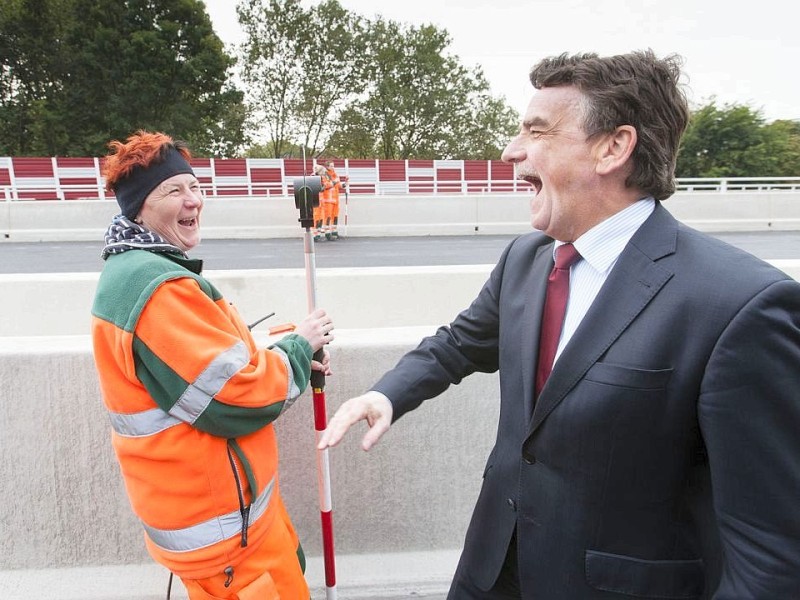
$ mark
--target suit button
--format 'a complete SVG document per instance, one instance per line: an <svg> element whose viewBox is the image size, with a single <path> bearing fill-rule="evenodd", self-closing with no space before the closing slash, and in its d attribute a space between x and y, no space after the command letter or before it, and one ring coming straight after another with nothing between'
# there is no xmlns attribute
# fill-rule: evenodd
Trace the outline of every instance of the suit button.
<svg viewBox="0 0 800 600"><path fill-rule="evenodd" d="M533 465L536 461L536 460L535 456L527 452L523 452L523 459L525 463L529 465Z"/></svg>
<svg viewBox="0 0 800 600"><path fill-rule="evenodd" d="M511 498L507 498L507 503L512 510L516 511L516 505L515 501Z"/></svg>

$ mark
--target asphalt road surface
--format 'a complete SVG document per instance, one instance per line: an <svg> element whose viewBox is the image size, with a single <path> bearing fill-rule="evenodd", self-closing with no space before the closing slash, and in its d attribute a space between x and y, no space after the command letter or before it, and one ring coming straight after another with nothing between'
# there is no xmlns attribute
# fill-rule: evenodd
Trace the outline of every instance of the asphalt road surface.
<svg viewBox="0 0 800 600"><path fill-rule="evenodd" d="M343 238L336 242L326 241L314 244L316 269L339 267L407 266L483 264L494 264L514 235L473 235L469 236L364 237ZM194 258L204 259L204 269L237 269L304 268L305 264L303 237L300 232L296 238L242 240L205 240L189 254ZM104 265L100 257L102 241L92 242L0 242L0 273L99 272ZM712 235L764 259L800 259L800 231L749 232L716 233Z"/></svg>

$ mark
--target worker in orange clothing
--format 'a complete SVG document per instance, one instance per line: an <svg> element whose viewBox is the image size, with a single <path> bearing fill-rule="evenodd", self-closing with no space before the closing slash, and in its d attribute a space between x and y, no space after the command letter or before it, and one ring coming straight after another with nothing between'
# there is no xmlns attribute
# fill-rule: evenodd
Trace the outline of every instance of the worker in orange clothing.
<svg viewBox="0 0 800 600"><path fill-rule="evenodd" d="M104 262L92 308L92 344L101 392L110 420L112 441L133 511L143 526L146 547L153 558L182 579L191 600L308 600L310 595L304 576L305 558L281 497L278 472L278 448L273 422L285 413L306 388L312 368L329 374L327 351L319 363L311 356L332 340L332 321L323 309L314 310L289 334L267 347L259 347L236 310L202 274L202 262L186 254L200 242L200 225L204 199L190 163L188 146L164 134L139 131L124 142L114 141L102 168L107 187L114 193L121 210L105 233Z"/></svg>
<svg viewBox="0 0 800 600"><path fill-rule="evenodd" d="M321 211L322 221L321 225L317 229L314 237L315 241L321 241L324 234L324 239L329 240L334 239L332 235L333 223L334 201L334 185L330 176L326 168L323 164L317 164L314 170L315 175L320 176L322 187L319 198L320 202L319 206Z"/></svg>
<svg viewBox="0 0 800 600"><path fill-rule="evenodd" d="M339 236L338 231L339 201L339 194L343 185L341 180L335 170L333 161L328 161L326 170L332 184L331 192L332 206L330 210L331 227L330 230L331 239L338 240Z"/></svg>
<svg viewBox="0 0 800 600"><path fill-rule="evenodd" d="M324 238L325 232L324 228L325 218L325 205L322 200L329 193L325 186L325 182L327 178L321 174L325 170L322 166L317 164L311 171L312 174L319 176L322 182L322 188L319 194L319 204L314 207L314 242L321 242Z"/></svg>

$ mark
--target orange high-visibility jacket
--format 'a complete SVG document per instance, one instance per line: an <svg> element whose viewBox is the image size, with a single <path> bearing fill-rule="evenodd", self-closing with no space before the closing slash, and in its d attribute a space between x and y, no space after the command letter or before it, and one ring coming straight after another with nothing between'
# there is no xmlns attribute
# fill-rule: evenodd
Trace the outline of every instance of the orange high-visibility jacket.
<svg viewBox="0 0 800 600"><path fill-rule="evenodd" d="M217 289L200 275L201 261L137 249L109 256L99 281L92 311L93 348L103 398L111 418L113 442L132 507L144 526L147 548L154 558L181 577L202 578L214 575L245 557L267 534L278 511L278 451L272 422L301 394L309 380L312 349L305 339L292 333L268 349L258 349L246 325Z"/></svg>
<svg viewBox="0 0 800 600"><path fill-rule="evenodd" d="M341 186L341 181L339 177L334 168L326 168L327 172L332 184L331 193L331 197L334 202L338 203Z"/></svg>
<svg viewBox="0 0 800 600"><path fill-rule="evenodd" d="M322 171L320 175L322 187L320 194L320 203L331 203L335 201L333 196L334 190L334 185L330 177L327 173L327 171Z"/></svg>

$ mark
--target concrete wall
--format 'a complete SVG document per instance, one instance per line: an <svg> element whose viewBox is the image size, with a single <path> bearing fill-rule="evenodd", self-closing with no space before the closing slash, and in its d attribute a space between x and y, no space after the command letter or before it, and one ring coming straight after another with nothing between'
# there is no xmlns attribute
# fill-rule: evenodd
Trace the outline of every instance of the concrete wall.
<svg viewBox="0 0 800 600"><path fill-rule="evenodd" d="M129 508L110 443L107 418L101 402L90 348L88 311L98 274L0 275L3 309L0 315L0 454L0 530L6 533L7 550L0 555L0 599L13 600L28 598L144 600L157 597L166 581L166 573L152 566L143 546L141 529ZM478 375L398 423L383 442L368 455L358 449L359 435L350 436L331 456L337 555L342 564L340 579L345 597L385 597L391 588L399 593L445 590L455 565L488 450L492 443L498 410L496 376ZM318 270L318 300L337 315L337 338L331 349L336 374L327 383L328 410L333 411L343 400L363 392L406 351L465 306L483 284L491 265L436 268L336 269ZM283 491L310 559L308 578L319 599L323 585L312 409L308 392L278 423ZM267 323L299 319L305 312L304 304L291 301L305 297L305 273L301 270L221 271L206 273L249 321L275 309L279 317ZM457 419L443 431L441 426L466 409L474 419ZM269 342L264 325L255 332L260 343ZM70 583L77 579L91 580L91 587Z"/></svg>
<svg viewBox="0 0 800 600"><path fill-rule="evenodd" d="M340 222L344 230L346 212L347 234L353 236L402 235L428 235L522 233L529 230L529 194L491 194L447 195L353 196L346 205L341 199ZM665 202L665 206L687 224L706 231L735 231L800 228L800 191L781 190L765 192L680 192ZM75 201L40 201L0 202L0 241L24 241L97 240L119 209L114 201ZM298 214L289 198L232 199L207 199L203 220L203 234L207 239L222 238L294 237L299 234Z"/></svg>
<svg viewBox="0 0 800 600"><path fill-rule="evenodd" d="M0 596L5 600L49 596L21 594L19 586L40 575L34 569L12 586L16 569L70 568L60 579L78 576L77 567L148 564L140 527L130 510L109 441L109 426L99 395L88 336L57 336L0 339L0 379L4 396L0 408L0 525L6 545L0 557ZM357 448L361 433L349 437L331 453L336 553L357 564L351 571L366 586L379 584L384 578L411 579L415 574L398 572L399 559L370 574L362 572L364 556L429 552L448 558L448 569L438 577L440 588L447 584L480 483L481 470L493 440L498 408L498 387L495 375L477 375L397 423L378 446L368 454ZM311 396L307 392L277 424L281 453L281 487L306 550L312 558L321 554ZM433 327L340 331L331 351L335 372L326 389L329 410L333 411L344 399L362 393L408 349ZM120 571L108 586L130 585L136 570ZM323 577L319 569L308 576L313 587L320 588ZM109 599L111 587L92 597ZM143 598L132 593L124 598Z"/></svg>
<svg viewBox="0 0 800 600"><path fill-rule="evenodd" d="M55 330L34 335L0 337L0 455L0 530L6 533L6 551L0 554L0 570L137 563L146 562L139 525L131 515L109 442L109 429L99 393L88 336ZM496 425L498 388L496 375L475 375L397 423L379 446L368 455L358 450L359 435L352 435L332 453L337 549L345 555L458 549L460 545ZM490 266L421 269L422 274L360 269L321 271L331 311L337 315L337 338L330 348L335 371L326 391L331 412L344 400L363 392L407 350L469 303L488 273ZM320 553L311 403L307 393L277 425L282 451L282 488L310 555ZM213 279L228 297L268 297L277 277L297 278L293 285L301 286L299 274L219 272ZM72 282L64 275L65 292L49 280L46 298L86 298L95 283L89 275ZM364 297L359 306L376 305L392 320L355 330L357 322L370 316L362 311L355 316L350 296L354 287ZM29 301L14 300L18 286L3 282L3 297L36 314ZM800 280L800 260L773 262ZM66 330L78 317L70 312L61 322ZM266 333L258 333L259 342L268 343ZM403 313L408 304L419 309ZM303 297L301 288L292 297Z"/></svg>
<svg viewBox="0 0 800 600"><path fill-rule="evenodd" d="M317 270L317 305L334 314L339 329L434 325L448 321L478 293L493 265L464 265L466 266L432 267L343 268ZM0 296L3 308L0 312L0 339L4 336L84 335L89 332L91 319L90 312L99 273L52 273L48 274L0 274ZM205 271L204 275L234 303L245 321L251 323L273 311L277 314L255 330L262 330L285 321L298 322L306 313L306 275L303 269L275 269L238 271Z"/></svg>
<svg viewBox="0 0 800 600"><path fill-rule="evenodd" d="M338 330L430 326L448 322L474 298L490 273L493 265L460 265L441 267L338 268L317 270L317 304L334 315ZM86 335L90 328L90 310L99 273L53 273L48 274L0 274L0 297L3 308L0 312L0 343L7 337ZM236 307L246 322L251 323L274 310L276 316L257 326L255 332L264 331L279 323L300 321L306 313L306 293L306 278L303 269L277 269L273 270L209 271L203 272ZM800 260L776 260L770 262L794 278L800 279Z"/></svg>

